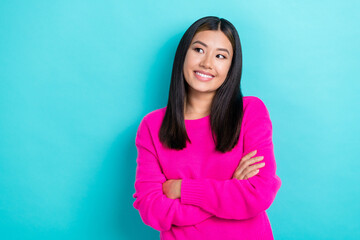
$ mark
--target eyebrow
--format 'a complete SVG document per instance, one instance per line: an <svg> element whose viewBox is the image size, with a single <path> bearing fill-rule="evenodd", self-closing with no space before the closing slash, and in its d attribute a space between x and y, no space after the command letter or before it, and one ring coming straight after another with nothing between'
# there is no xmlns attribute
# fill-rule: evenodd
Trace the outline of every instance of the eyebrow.
<svg viewBox="0 0 360 240"><path fill-rule="evenodd" d="M198 43L206 47L208 47L206 44L198 40L196 41L192 44ZM225 48L217 48L217 50L221 51L225 51L226 52L230 55L229 51Z"/></svg>

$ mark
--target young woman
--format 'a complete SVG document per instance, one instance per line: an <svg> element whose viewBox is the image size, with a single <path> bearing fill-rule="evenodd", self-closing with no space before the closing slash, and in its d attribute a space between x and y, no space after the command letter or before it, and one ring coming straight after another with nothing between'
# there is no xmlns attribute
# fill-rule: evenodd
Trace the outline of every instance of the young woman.
<svg viewBox="0 0 360 240"><path fill-rule="evenodd" d="M281 180L276 174L276 167L272 139L272 125L269 113L262 100L253 96L242 96L240 85L242 66L242 55L239 37L235 27L225 19L214 17L204 17L192 24L182 37L176 52L173 66L168 103L166 107L152 111L143 118L138 129L135 142L138 151L134 199L134 207L138 209L143 222L160 232L160 239L204 239L208 240L237 239L273 239L271 226L265 210L270 207L281 185Z"/></svg>

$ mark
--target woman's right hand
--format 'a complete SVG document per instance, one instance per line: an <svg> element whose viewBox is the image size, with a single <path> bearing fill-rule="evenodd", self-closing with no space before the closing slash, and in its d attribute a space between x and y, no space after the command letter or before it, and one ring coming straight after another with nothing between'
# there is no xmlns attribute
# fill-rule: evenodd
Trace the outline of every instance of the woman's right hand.
<svg viewBox="0 0 360 240"><path fill-rule="evenodd" d="M254 163L261 161L264 157L262 156L252 157L256 155L257 151L258 150L254 150L243 157L242 158L239 164L239 165L235 171L232 178L235 178L240 180L247 179L251 177L256 175L259 171L258 169L264 167L266 163L262 162L264 163L255 164ZM250 165L252 164L254 164L254 165Z"/></svg>

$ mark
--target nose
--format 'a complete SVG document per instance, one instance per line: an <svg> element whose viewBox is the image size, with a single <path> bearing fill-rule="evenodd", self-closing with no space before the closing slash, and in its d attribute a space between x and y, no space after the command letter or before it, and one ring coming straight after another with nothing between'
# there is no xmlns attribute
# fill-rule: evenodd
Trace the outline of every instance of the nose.
<svg viewBox="0 0 360 240"><path fill-rule="evenodd" d="M200 65L201 66L208 69L212 69L212 63L213 65L212 60L210 54L205 54L203 57L201 62Z"/></svg>

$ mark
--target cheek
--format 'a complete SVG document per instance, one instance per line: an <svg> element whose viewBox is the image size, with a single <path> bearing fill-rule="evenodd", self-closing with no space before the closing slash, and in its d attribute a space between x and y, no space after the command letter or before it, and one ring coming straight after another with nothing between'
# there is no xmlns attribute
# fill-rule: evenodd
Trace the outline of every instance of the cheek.
<svg viewBox="0 0 360 240"><path fill-rule="evenodd" d="M191 67L197 64L199 60L199 56L198 58L192 51L190 51L186 54L185 61L186 62L188 67Z"/></svg>
<svg viewBox="0 0 360 240"><path fill-rule="evenodd" d="M221 74L226 77L230 68L230 64L225 64L221 66Z"/></svg>
<svg viewBox="0 0 360 240"><path fill-rule="evenodd" d="M191 69L191 64L189 63L189 59L186 57L184 61L183 72L185 80L187 81L189 78L192 70Z"/></svg>
<svg viewBox="0 0 360 240"><path fill-rule="evenodd" d="M183 71L184 77L187 79L189 75L189 67L187 62L186 61L184 62Z"/></svg>
<svg viewBox="0 0 360 240"><path fill-rule="evenodd" d="M189 57L189 54L187 54L184 60L184 72L188 71L190 66L191 66L191 57Z"/></svg>

